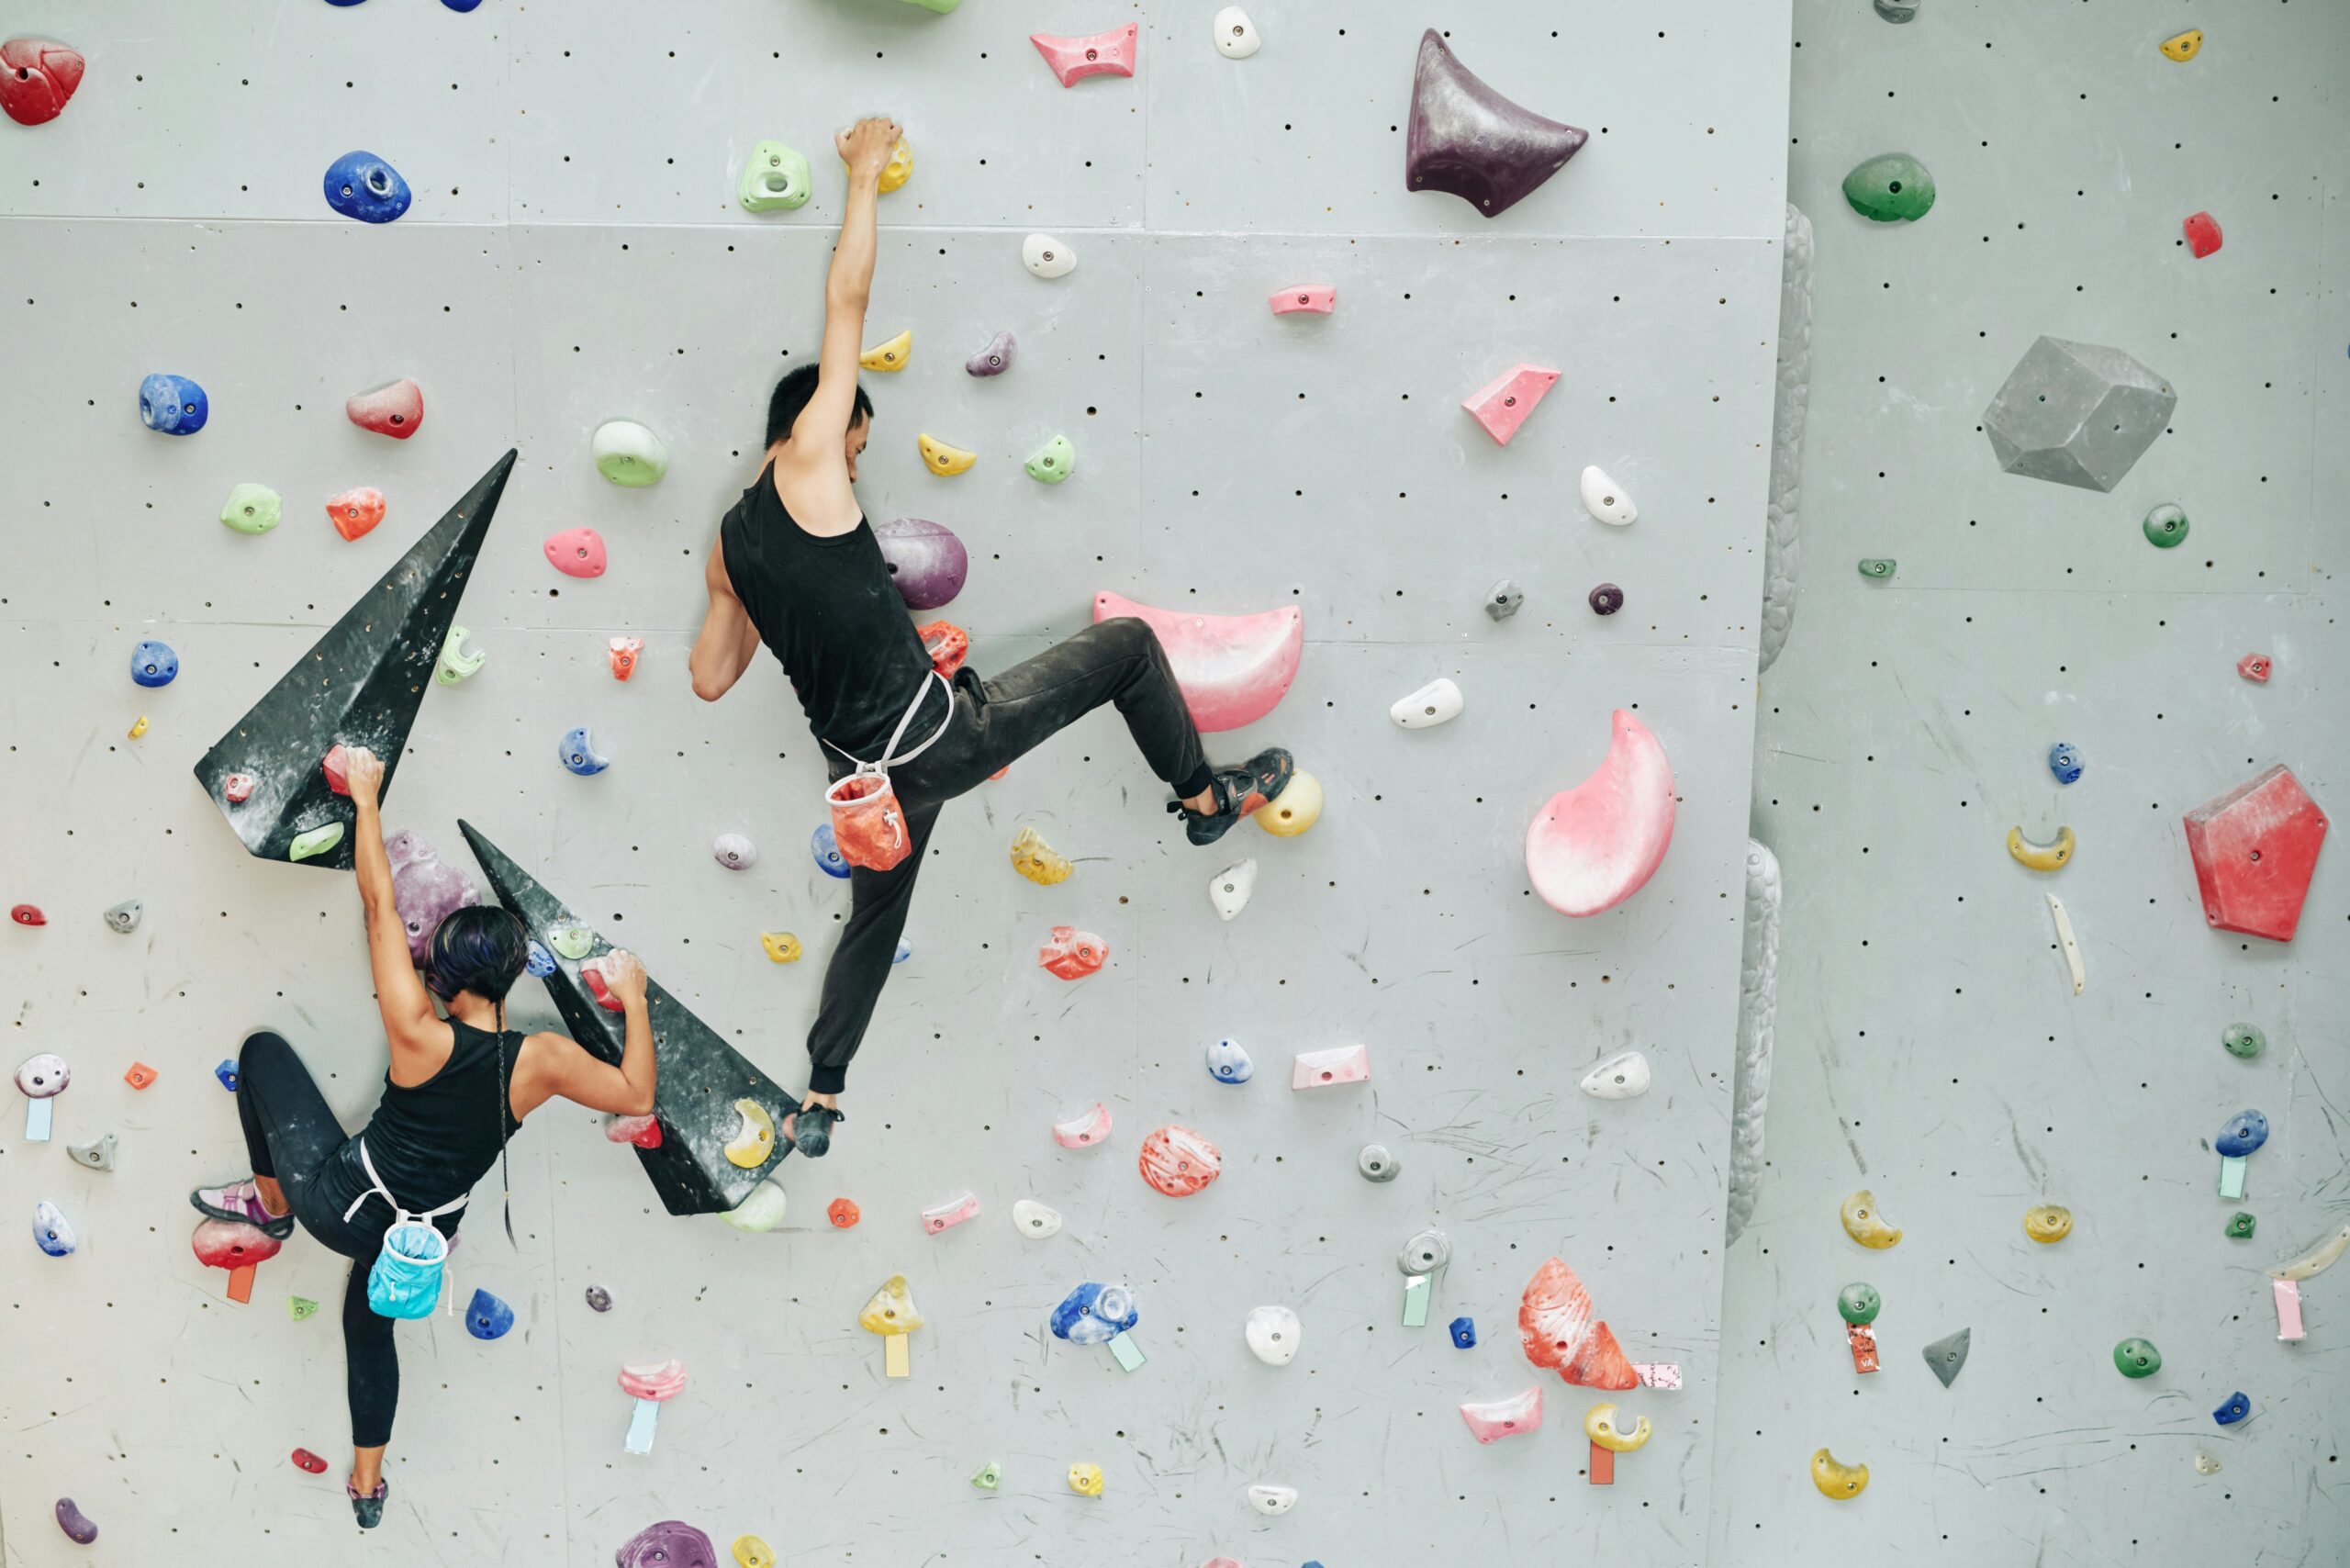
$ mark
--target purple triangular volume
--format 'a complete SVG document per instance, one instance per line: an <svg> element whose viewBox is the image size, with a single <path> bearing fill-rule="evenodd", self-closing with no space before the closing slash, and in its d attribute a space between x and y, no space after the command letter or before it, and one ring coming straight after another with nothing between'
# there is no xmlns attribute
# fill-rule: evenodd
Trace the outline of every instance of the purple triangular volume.
<svg viewBox="0 0 2350 1568"><path fill-rule="evenodd" d="M1534 114L1494 91L1459 62L1435 29L1425 32L1417 56L1407 130L1405 174L1409 189L1444 191L1468 201L1488 218L1498 216L1537 189L1569 161L1589 139L1584 130Z"/></svg>
<svg viewBox="0 0 2350 1568"><path fill-rule="evenodd" d="M386 795L420 705L431 685L438 657L517 454L510 448L453 507L389 569L196 764L194 772L252 855L284 861L297 836L339 823L344 830L332 848L296 864L345 870L353 865L352 804L330 790L322 770L323 756L337 744L369 747L384 761L383 792ZM233 775L250 776L253 790L241 804L228 800L225 783Z"/></svg>
<svg viewBox="0 0 2350 1568"><path fill-rule="evenodd" d="M775 1174L793 1146L778 1135L767 1159L753 1169L734 1165L723 1150L742 1127L734 1102L749 1098L766 1109L778 1130L805 1097L785 1089L732 1047L720 1035L648 976L646 992L658 1073L655 1113L663 1132L661 1148L635 1149L641 1163L670 1215L721 1213L738 1207L763 1178ZM570 1036L591 1053L617 1065L625 1045L625 1017L599 1005L581 972L582 965L613 950L599 933L586 957L575 961L555 951L554 935L565 927L588 924L569 913L561 901L468 823L460 820L461 831L501 905L518 917L556 966L543 980Z"/></svg>

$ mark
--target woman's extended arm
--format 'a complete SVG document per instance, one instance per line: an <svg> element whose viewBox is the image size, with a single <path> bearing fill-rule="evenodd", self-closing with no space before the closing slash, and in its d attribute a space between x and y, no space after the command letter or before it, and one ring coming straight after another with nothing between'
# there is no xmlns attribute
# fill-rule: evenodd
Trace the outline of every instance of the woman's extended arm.
<svg viewBox="0 0 2350 1568"><path fill-rule="evenodd" d="M568 1099L589 1109L631 1115L649 1114L655 1104L657 1070L647 1006L644 970L633 955L616 949L600 960L606 985L623 1003L625 1036L622 1059L617 1066L604 1061L564 1036L548 1033L530 1036L517 1067L514 1099L517 1116L524 1116L554 1096Z"/></svg>
<svg viewBox="0 0 2350 1568"><path fill-rule="evenodd" d="M395 1053L440 1047L447 1026L440 1022L413 962L402 917L397 909L391 870L384 844L377 802L385 765L372 751L363 747L347 750L344 773L356 812L353 825L355 873L364 917L371 969L386 1036Z"/></svg>

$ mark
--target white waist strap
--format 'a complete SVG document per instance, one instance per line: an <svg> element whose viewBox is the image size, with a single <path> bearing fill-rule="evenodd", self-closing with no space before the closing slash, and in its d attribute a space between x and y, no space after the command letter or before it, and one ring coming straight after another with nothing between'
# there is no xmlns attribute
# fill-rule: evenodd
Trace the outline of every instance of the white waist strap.
<svg viewBox="0 0 2350 1568"><path fill-rule="evenodd" d="M885 747L883 756L876 763L866 763L834 743L825 742L856 765L859 773L883 772L893 765L912 760L936 743L951 725L956 711L951 683L933 668L904 712ZM899 753L896 748L917 712L928 690L931 680L936 680L947 689L948 703L946 715L937 728L929 737L908 752Z"/></svg>
<svg viewBox="0 0 2350 1568"><path fill-rule="evenodd" d="M464 1207L469 1201L469 1193L421 1213L412 1213L402 1208L382 1182L373 1165L362 1137L358 1142L363 1165L371 1183L371 1188L355 1198L344 1212L343 1218L347 1224L370 1195L381 1195L394 1212L394 1224L422 1223Z"/></svg>

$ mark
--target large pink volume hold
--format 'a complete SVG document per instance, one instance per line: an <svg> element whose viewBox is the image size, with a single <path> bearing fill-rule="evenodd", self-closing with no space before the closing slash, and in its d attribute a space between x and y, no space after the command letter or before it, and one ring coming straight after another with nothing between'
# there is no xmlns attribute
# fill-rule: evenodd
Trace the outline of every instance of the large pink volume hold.
<svg viewBox="0 0 2350 1568"><path fill-rule="evenodd" d="M1571 916L1591 916L1616 906L1638 891L1659 868L1671 840L1675 813L1673 779L1664 751L1653 734L1631 712L1614 711L1612 742L1606 760L1579 786L1555 795L1528 828L1525 863L1534 889L1552 908Z"/></svg>
<svg viewBox="0 0 2350 1568"><path fill-rule="evenodd" d="M1251 614L1226 616L1179 612L1146 606L1108 591L1096 594L1093 615L1096 623L1121 616L1139 619L1153 628L1167 654L1198 730L1206 733L1236 729L1257 721L1277 705L1294 678L1303 647L1303 610L1293 606Z"/></svg>

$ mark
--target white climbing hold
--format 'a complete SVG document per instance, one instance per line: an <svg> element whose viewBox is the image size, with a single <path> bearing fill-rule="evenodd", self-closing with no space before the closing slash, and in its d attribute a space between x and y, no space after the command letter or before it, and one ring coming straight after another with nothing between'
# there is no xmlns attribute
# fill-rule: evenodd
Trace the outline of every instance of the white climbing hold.
<svg viewBox="0 0 2350 1568"><path fill-rule="evenodd" d="M1023 241L1022 251L1023 264L1036 277L1047 279L1057 279L1069 274L1077 263L1076 253L1067 243L1043 233L1031 233Z"/></svg>
<svg viewBox="0 0 2350 1568"><path fill-rule="evenodd" d="M752 841L743 834L729 833L718 835L713 844L713 857L721 865L730 869L739 870L748 868L757 859L757 852Z"/></svg>
<svg viewBox="0 0 2350 1568"><path fill-rule="evenodd" d="M1366 1045L1352 1044L1321 1050L1298 1053L1293 1059L1292 1090L1304 1090L1369 1081L1371 1070Z"/></svg>
<svg viewBox="0 0 2350 1568"><path fill-rule="evenodd" d="M591 457L600 474L611 483L626 487L645 487L658 482L667 471L670 457L664 442L648 427L632 420L614 420L602 423L591 437Z"/></svg>
<svg viewBox="0 0 2350 1568"><path fill-rule="evenodd" d="M1238 60L1251 57L1261 46L1261 39L1252 22L1244 10L1237 6L1227 6L1217 12L1213 21L1214 39L1217 50L1227 59Z"/></svg>
<svg viewBox="0 0 2350 1568"><path fill-rule="evenodd" d="M1618 1053L1601 1061L1581 1079L1580 1089L1587 1095L1603 1100L1627 1100L1645 1094L1651 1087L1651 1068L1643 1054L1635 1050Z"/></svg>
<svg viewBox="0 0 2350 1568"><path fill-rule="evenodd" d="M1593 465L1584 467L1581 476L1580 491L1583 505L1592 517L1602 522L1619 527L1637 521L1638 510L1628 493L1599 467Z"/></svg>
<svg viewBox="0 0 2350 1568"><path fill-rule="evenodd" d="M1253 1074L1253 1063L1247 1050L1236 1040L1221 1038L1210 1044L1206 1052L1207 1067L1212 1076L1219 1082L1235 1085L1246 1083Z"/></svg>
<svg viewBox="0 0 2350 1568"><path fill-rule="evenodd" d="M2076 935L2066 912L2053 893L2045 895L2072 985L2073 994L2079 995L2085 991L2086 978L2084 966Z"/></svg>
<svg viewBox="0 0 2350 1568"><path fill-rule="evenodd" d="M1089 1111L1054 1124L1052 1130L1055 1140L1064 1148L1081 1148L1094 1146L1105 1140L1111 1129L1113 1119L1105 1104L1097 1103Z"/></svg>
<svg viewBox="0 0 2350 1568"><path fill-rule="evenodd" d="M1245 1331L1248 1347L1260 1361L1275 1367L1287 1365L1295 1356L1302 1341L1302 1323L1294 1312L1283 1305L1258 1305L1248 1313Z"/></svg>
<svg viewBox="0 0 2350 1568"><path fill-rule="evenodd" d="M1253 1484L1247 1488L1247 1496L1251 1506L1259 1513L1270 1517L1280 1516L1290 1511L1297 1500L1297 1492L1294 1487L1268 1484Z"/></svg>
<svg viewBox="0 0 2350 1568"><path fill-rule="evenodd" d="M1258 868L1254 858L1248 858L1227 868L1211 879L1208 889L1212 903L1222 921L1229 922L1237 917L1249 902L1256 882Z"/></svg>
<svg viewBox="0 0 2350 1568"><path fill-rule="evenodd" d="M1405 729L1430 727L1447 722L1460 714L1463 706L1462 694L1455 682L1446 678L1438 678L1395 701L1390 708L1391 721Z"/></svg>
<svg viewBox="0 0 2350 1568"><path fill-rule="evenodd" d="M1022 1235L1034 1238L1044 1238L1056 1234L1061 1226L1062 1219L1058 1212L1045 1204L1029 1199L1022 1199L1015 1202L1013 1210L1014 1226Z"/></svg>
<svg viewBox="0 0 2350 1568"><path fill-rule="evenodd" d="M774 1230L785 1218L788 1206L787 1195L781 1186L769 1178L758 1182L736 1207L722 1214L721 1218L733 1228L750 1234L762 1234Z"/></svg>

